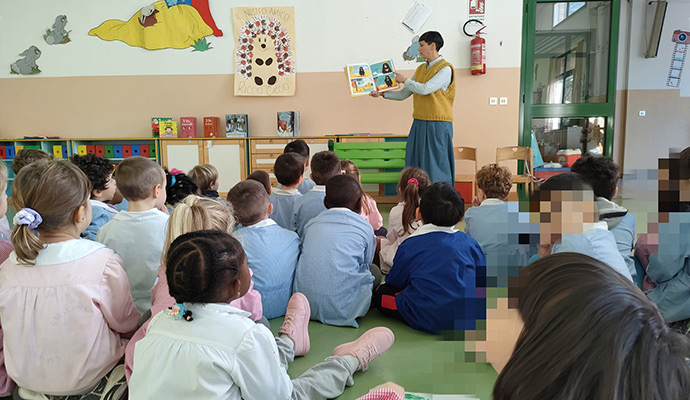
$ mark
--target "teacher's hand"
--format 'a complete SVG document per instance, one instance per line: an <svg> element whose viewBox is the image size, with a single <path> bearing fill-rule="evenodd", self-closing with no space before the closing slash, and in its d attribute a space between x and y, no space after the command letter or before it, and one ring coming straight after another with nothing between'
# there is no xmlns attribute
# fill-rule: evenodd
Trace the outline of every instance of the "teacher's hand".
<svg viewBox="0 0 690 400"><path fill-rule="evenodd" d="M383 97L383 95L382 93L378 91L375 91L370 93L370 96L374 98Z"/></svg>
<svg viewBox="0 0 690 400"><path fill-rule="evenodd" d="M407 79L405 76L399 73L396 73L395 76L396 81L400 83L404 83Z"/></svg>

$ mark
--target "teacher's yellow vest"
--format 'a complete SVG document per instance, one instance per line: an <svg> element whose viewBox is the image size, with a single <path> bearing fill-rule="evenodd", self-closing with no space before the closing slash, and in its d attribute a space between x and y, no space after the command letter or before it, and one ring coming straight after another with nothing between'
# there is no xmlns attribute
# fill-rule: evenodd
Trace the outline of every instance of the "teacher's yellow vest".
<svg viewBox="0 0 690 400"><path fill-rule="evenodd" d="M446 66L450 66L452 75L450 84L445 92L441 88L433 93L426 95L413 94L413 118L421 120L436 121L446 121L453 122L453 117L452 108L455 95L455 82L453 65L442 59L428 69L426 63L419 66L416 70L414 80L420 83L426 83L437 73Z"/></svg>

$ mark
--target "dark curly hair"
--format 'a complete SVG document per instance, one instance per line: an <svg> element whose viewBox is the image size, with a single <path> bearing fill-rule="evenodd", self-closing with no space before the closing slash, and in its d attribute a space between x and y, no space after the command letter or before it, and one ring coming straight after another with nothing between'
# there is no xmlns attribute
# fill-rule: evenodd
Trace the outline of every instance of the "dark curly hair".
<svg viewBox="0 0 690 400"><path fill-rule="evenodd" d="M109 159L92 154L88 154L84 155L73 155L70 160L75 165L81 170L82 170L92 184L92 190L105 190L110 176L114 169L114 165ZM93 198L93 193L91 195Z"/></svg>
<svg viewBox="0 0 690 400"><path fill-rule="evenodd" d="M210 303L219 301L219 293L237 279L242 263L246 260L246 255L240 243L228 233L217 231L203 230L184 234L175 239L168 250L166 260L166 276L168 280L170 295L179 303L187 302L198 303Z"/></svg>
<svg viewBox="0 0 690 400"><path fill-rule="evenodd" d="M181 201L189 195L198 193L198 187L192 180L192 179L183 173L174 174L170 174L167 169L165 169L166 179L166 192L167 198L166 202L171 205L174 205Z"/></svg>
<svg viewBox="0 0 690 400"><path fill-rule="evenodd" d="M619 177L619 168L612 158L603 156L594 156L587 154L577 160L571 167L571 171L580 175L591 185L596 196L605 198L611 200L615 193L617 184Z"/></svg>

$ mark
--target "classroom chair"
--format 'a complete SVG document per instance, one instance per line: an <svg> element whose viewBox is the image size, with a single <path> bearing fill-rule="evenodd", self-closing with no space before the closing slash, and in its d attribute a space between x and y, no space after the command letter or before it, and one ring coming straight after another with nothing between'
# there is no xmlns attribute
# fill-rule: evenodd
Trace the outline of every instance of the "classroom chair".
<svg viewBox="0 0 690 400"><path fill-rule="evenodd" d="M513 184L525 184L529 192L533 182L532 167L532 159L533 155L531 147L515 146L508 147L499 147L496 151L496 164L498 164L502 161L515 160L520 161L524 161L524 167L522 175L517 174L513 174L512 178Z"/></svg>
<svg viewBox="0 0 690 400"><path fill-rule="evenodd" d="M455 160L470 161L474 162L474 168L472 174L460 174L456 173L455 178L455 182L470 182L472 186L471 193L473 200L476 195L476 183L477 161L477 157L476 155L477 149L473 147L464 147L460 146L454 148Z"/></svg>

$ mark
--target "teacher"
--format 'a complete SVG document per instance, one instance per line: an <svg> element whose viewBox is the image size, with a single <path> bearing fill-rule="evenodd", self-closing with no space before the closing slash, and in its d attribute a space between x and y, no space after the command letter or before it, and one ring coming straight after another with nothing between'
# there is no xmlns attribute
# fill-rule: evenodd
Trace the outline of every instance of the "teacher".
<svg viewBox="0 0 690 400"><path fill-rule="evenodd" d="M407 140L406 159L406 166L417 167L426 171L432 182L444 181L454 185L453 115L452 109L455 96L454 66L438 54L444 43L440 32L429 31L420 36L418 51L427 62L419 66L412 78L408 79L403 75L396 73L396 80L404 85L402 90L382 93L374 91L370 96L401 101L413 95L413 123Z"/></svg>

